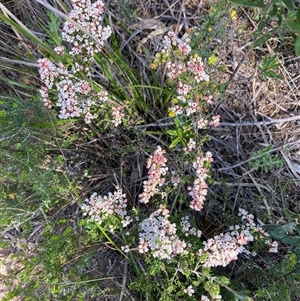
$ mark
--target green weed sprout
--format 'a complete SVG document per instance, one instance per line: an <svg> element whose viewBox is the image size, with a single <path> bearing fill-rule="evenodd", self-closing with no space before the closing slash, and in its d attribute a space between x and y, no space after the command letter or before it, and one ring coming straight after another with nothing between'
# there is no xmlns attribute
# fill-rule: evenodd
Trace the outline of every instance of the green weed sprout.
<svg viewBox="0 0 300 301"><path fill-rule="evenodd" d="M253 153L252 156L253 160L249 162L250 166L254 168L256 171L260 169L265 173L268 173L270 168L274 167L281 168L283 163L283 159L278 156L278 154L271 154L272 146L273 145L269 145L266 149L263 150L259 150Z"/></svg>

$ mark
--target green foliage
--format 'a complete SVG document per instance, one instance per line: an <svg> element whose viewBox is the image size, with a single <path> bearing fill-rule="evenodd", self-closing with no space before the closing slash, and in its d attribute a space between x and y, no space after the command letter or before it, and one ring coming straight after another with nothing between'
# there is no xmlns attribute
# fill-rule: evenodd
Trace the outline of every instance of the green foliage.
<svg viewBox="0 0 300 301"><path fill-rule="evenodd" d="M286 210L285 208L284 213L289 222L285 224L269 225L264 225L264 227L273 238L281 242L289 245L292 246L294 253L298 256L300 256L300 226L298 222L299 218L299 215L293 213L287 209Z"/></svg>
<svg viewBox="0 0 300 301"><path fill-rule="evenodd" d="M264 79L268 78L279 79L283 79L283 77L276 74L275 69L279 67L280 65L280 64L277 59L277 55L276 54L271 57L265 56L260 66L259 65L259 69L262 74Z"/></svg>
<svg viewBox="0 0 300 301"><path fill-rule="evenodd" d="M256 285L260 288L257 291L258 300L276 301L277 300L294 300L294 296L299 296L300 290L299 291L300 283L300 247L299 249L300 241L300 228L298 221L299 216L286 209L284 213L288 221L286 224L269 225L264 225L263 228L267 230L270 235L281 244L284 244L291 247L289 254L285 256L282 260L275 264L270 261L270 267L267 272L267 274L263 274L261 278ZM272 258L267 259L269 262ZM264 286L260 285L265 282Z"/></svg>
<svg viewBox="0 0 300 301"><path fill-rule="evenodd" d="M260 46L274 36L279 36L282 40L286 38L291 37L294 41L294 51L298 57L300 54L299 40L300 30L300 7L297 9L295 8L294 1L290 0L271 0L266 3L262 0L229 0L236 4L254 7L259 9L259 21L256 32L254 34L256 38L252 45L253 48ZM269 29L269 24L272 22L277 24Z"/></svg>
<svg viewBox="0 0 300 301"><path fill-rule="evenodd" d="M42 23L41 25L44 31L48 34L49 38L48 43L55 46L59 46L61 45L63 40L62 37L60 30L60 28L62 24L62 19L53 13L49 11L47 11L47 16L49 17L49 21L48 21L46 26L45 27Z"/></svg>
<svg viewBox="0 0 300 301"><path fill-rule="evenodd" d="M18 246L14 246L15 251L14 258L22 263L22 267L11 271L11 275L2 282L9 284L10 279L15 280L19 285L3 300L9 300L15 296L20 296L24 300L49 300L49 295L58 300L86 300L85 294L88 290L96 296L103 296L102 290L91 282L92 277L88 272L87 266L91 259L91 253L86 254L80 250L79 239L81 234L78 228L70 226L68 218L58 218L61 211L70 203L72 184L62 172L64 161L55 160L55 156L50 157L49 148L53 149L58 146L55 142L61 140L59 127L54 128L55 118L44 109L41 102L34 98L28 99L21 99L17 96L3 96L0 104L1 116L0 135L1 139L0 166L0 196L1 218L0 225L1 233L4 237L12 231L14 237L22 242ZM7 239L1 238L1 247L7 247L11 244ZM28 247L33 239L39 241L38 247ZM72 266L68 265L69 261L73 262Z"/></svg>
<svg viewBox="0 0 300 301"><path fill-rule="evenodd" d="M183 255L167 263L165 261L148 257L146 260L147 265L143 275L138 278L137 280L130 284L130 287L140 291L147 296L149 301L169 301L178 299L179 300L188 300L192 301L196 300L195 297L200 299L202 295L208 295L215 297L219 295L221 287L226 288L230 281L226 276L211 276L211 272L209 268L204 268L198 260L196 256L189 257ZM189 296L183 292L190 285L197 289L193 296ZM231 290L232 294L236 292Z"/></svg>
<svg viewBox="0 0 300 301"><path fill-rule="evenodd" d="M11 207L8 203L12 203L14 208L24 208L35 211L39 208L45 208L58 197L58 192L66 193L60 189L65 183L63 177L44 165L47 160L46 144L49 137L54 137L51 128L47 128L42 131L38 128L38 123L51 118L36 99L25 99L23 100L18 97L9 96L3 98L0 106L5 113L2 120L3 124L0 131L1 139L1 150L0 154L1 168L0 173L2 197L3 202L7 202L3 209ZM21 206L23 199L29 199L26 203ZM16 201L12 202L8 199Z"/></svg>
<svg viewBox="0 0 300 301"><path fill-rule="evenodd" d="M188 123L184 123L184 126L182 123L179 118L174 118L174 122L176 127L176 130L168 130L167 133L171 136L172 140L171 145L170 143L170 148L174 148L176 145L180 143L182 146L187 147L189 139L190 139L194 136L191 130L191 128L189 124Z"/></svg>
<svg viewBox="0 0 300 301"><path fill-rule="evenodd" d="M258 286L260 287L257 291L257 300L272 301L281 300L285 300L289 301L294 300L293 297L299 296L299 290L300 280L299 276L300 266L300 258L294 252L284 258L281 262L272 265L265 276L260 279L260 284L265 282L265 287Z"/></svg>
<svg viewBox="0 0 300 301"><path fill-rule="evenodd" d="M48 300L49 296L58 300L86 300L86 295L100 298L104 296L106 292L101 289L101 279L95 281L92 274L89 273L89 265L91 265L93 252L86 254L79 250L84 246L79 244L81 235L76 228L71 227L67 225L66 221L57 220L57 223L50 223L44 222L43 238L39 244L39 252L34 256L30 256L23 262L24 268L19 272L17 280L19 284L11 293L11 296L23 296L23 298L31 298L35 300ZM22 257L22 254L17 254L18 257Z"/></svg>
<svg viewBox="0 0 300 301"><path fill-rule="evenodd" d="M271 168L275 167L277 168L281 168L283 164L283 159L278 156L280 155L276 154L272 154L272 147L270 144L266 149L262 150L255 151L252 155L252 159L249 163L250 166L254 168L256 171L261 169L264 173L268 173L270 169Z"/></svg>

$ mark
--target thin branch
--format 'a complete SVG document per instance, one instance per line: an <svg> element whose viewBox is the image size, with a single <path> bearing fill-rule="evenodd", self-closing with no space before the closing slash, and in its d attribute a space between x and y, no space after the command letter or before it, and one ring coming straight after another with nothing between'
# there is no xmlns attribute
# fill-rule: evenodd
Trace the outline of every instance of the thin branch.
<svg viewBox="0 0 300 301"><path fill-rule="evenodd" d="M263 153L263 154L252 157L246 160L234 165L222 168L217 169L220 171L222 171L232 169L243 165L251 161L261 157L265 155L267 153L271 153L275 152L280 151L291 146L291 145L298 144L299 144L299 140L297 140L278 147L272 149Z"/></svg>
<svg viewBox="0 0 300 301"><path fill-rule="evenodd" d="M291 121L300 120L300 115L296 115L298 116L287 117L287 118L276 119L272 119L268 121L249 122L235 123L221 122L220 125L221 126L237 127L238 126L252 126L269 125L279 123L289 122Z"/></svg>
<svg viewBox="0 0 300 301"><path fill-rule="evenodd" d="M19 60L15 60L4 57L0 57L0 61L1 61L14 64L19 64L28 66L33 67L38 67L38 64L28 62Z"/></svg>

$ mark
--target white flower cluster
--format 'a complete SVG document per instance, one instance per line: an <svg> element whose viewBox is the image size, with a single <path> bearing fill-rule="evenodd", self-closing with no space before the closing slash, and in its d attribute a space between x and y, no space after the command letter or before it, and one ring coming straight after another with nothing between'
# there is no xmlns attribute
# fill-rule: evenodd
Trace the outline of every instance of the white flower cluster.
<svg viewBox="0 0 300 301"><path fill-rule="evenodd" d="M68 16L79 25L86 31L84 33L81 28L78 27L69 21L65 22L62 34L63 39L71 44L72 48L70 54L74 55L78 55L85 54L85 59L92 59L94 54L101 51L104 45L104 41L106 41L110 36L112 32L110 26L103 27L102 24L103 19L102 15L104 11L104 5L102 1L97 1L92 4L90 0L73 0L73 8Z"/></svg>
<svg viewBox="0 0 300 301"><path fill-rule="evenodd" d="M174 32L170 31L164 38L163 43L163 48L161 52L157 53L151 68L155 69L158 66L165 65L169 82L173 82L177 85L176 92L177 96L172 101L173 106L169 108L169 117L174 117L180 115L189 116L193 115L193 124L199 129L205 128L209 125L214 127L218 127L220 123L220 116L210 116L208 119L207 107L214 104L212 95L206 95L206 91L204 90L205 84L199 85L202 82L208 82L210 79L209 75L205 72L204 63L201 57L196 54L191 55L190 39L181 40Z"/></svg>
<svg viewBox="0 0 300 301"><path fill-rule="evenodd" d="M191 48L188 43L188 41L183 41L179 38L177 36L174 31L169 31L167 35L164 38L163 42L164 46L163 51L165 53L169 53L172 51L172 47L175 47L179 49L184 55L188 55L190 53L191 49Z"/></svg>
<svg viewBox="0 0 300 301"><path fill-rule="evenodd" d="M122 113L122 108L121 106L117 106L113 108L112 115L113 119L113 123L116 127L121 124L122 124L122 118L126 117L125 116L123 112Z"/></svg>
<svg viewBox="0 0 300 301"><path fill-rule="evenodd" d="M50 92L55 93L55 99L57 99L56 106L60 108L59 118L64 119L78 117L84 114L84 119L86 123L90 123L93 118L94 120L97 116L91 113L91 106L96 105L101 106L106 99L97 98L97 93L94 92L90 83L82 79L83 73L86 78L90 77L92 63L94 54L102 50L105 42L111 34L111 30L110 26L102 27L102 15L104 11L104 5L102 1L97 1L93 3L88 0L72 0L73 8L68 17L78 24L76 25L69 21L65 22L62 34L63 40L71 44L71 49L68 53L64 46L59 46L54 49L57 54L61 56L68 55L74 57L74 64L70 67L61 62L53 63L47 58L38 59L39 70L40 76L45 86L41 87L40 92L44 105L48 108L52 108L52 103L49 97ZM118 109L113 112L113 124L119 126L123 113Z"/></svg>
<svg viewBox="0 0 300 301"><path fill-rule="evenodd" d="M264 236L268 235L263 229L254 222L254 216L243 209L239 209L239 215L241 218L243 223L240 227L240 225L231 226L230 231L226 233L222 233L211 238L204 242L204 248L199 251L199 256L205 253L209 255L205 260L203 264L205 267L222 266L227 266L231 261L236 260L239 254L244 253L248 254L250 253L244 246L248 244L249 242L254 241L254 237L251 233L260 233ZM268 240L265 242L269 249L270 252L277 252L278 243L276 241L272 243Z"/></svg>
<svg viewBox="0 0 300 301"><path fill-rule="evenodd" d="M147 163L148 174L149 176L148 180L143 182L144 186L143 189L143 193L139 195L140 201L142 203L148 203L151 197L159 192L158 187L163 185L165 181L164 175L167 173L168 169L166 165L167 160L164 155L166 151L164 150L159 146L158 146L154 153L148 158Z"/></svg>
<svg viewBox="0 0 300 301"><path fill-rule="evenodd" d="M203 265L203 266L207 267L222 266L226 266L232 261L237 259L240 253L247 253L247 250L243 246L254 240L254 239L249 230L242 230L240 233L237 230L226 233L222 233L213 237L209 239L205 242L203 242L204 246L203 250L199 250L201 255L203 252L208 254L208 256Z"/></svg>
<svg viewBox="0 0 300 301"><path fill-rule="evenodd" d="M182 217L180 225L181 225L181 229L183 233L184 233L186 237L191 235L196 236L200 238L202 234L202 232L191 225L190 220L188 216L183 216L185 217Z"/></svg>
<svg viewBox="0 0 300 301"><path fill-rule="evenodd" d="M189 194L192 198L192 201L190 203L190 207L195 210L197 211L201 211L203 207L205 200L206 200L207 190L208 185L205 181L208 176L208 168L204 166L206 162L212 162L213 160L211 152L207 152L205 156L203 157L201 156L197 157L193 164L196 174L196 179L195 179L193 187L188 187L188 190L190 190Z"/></svg>
<svg viewBox="0 0 300 301"><path fill-rule="evenodd" d="M244 228L249 229L259 233L264 237L268 237L269 236L267 232L260 226L255 223L253 215L248 213L247 211L243 209L239 209L239 215L242 219L242 220L245 224L241 226L243 230ZM276 241L271 242L268 238L265 242L265 243L269 248L269 252L272 253L277 253L278 251L278 242Z"/></svg>
<svg viewBox="0 0 300 301"><path fill-rule="evenodd" d="M172 223L168 220L169 216L169 210L165 208L162 204L159 209L150 215L150 217L144 220L140 225L141 231L139 234L139 253L146 253L153 250L152 256L156 258L165 259L169 260L176 255L185 252L186 243L184 241L180 240L176 233L176 224Z"/></svg>
<svg viewBox="0 0 300 301"><path fill-rule="evenodd" d="M101 197L101 195L97 195L97 193L93 193L89 199L85 199L85 203L81 207L83 214L89 216L90 221L97 221L101 225L105 220L111 216L118 216L120 219L123 227L125 227L132 222L132 218L127 215L127 202L126 195L122 193L122 190L116 185L116 190L113 194L109 192L108 196Z"/></svg>
<svg viewBox="0 0 300 301"><path fill-rule="evenodd" d="M45 58L38 60L39 70L41 80L44 82L45 86L49 89L51 89L54 83L54 81L59 75L58 71L57 73L57 68L49 59Z"/></svg>
<svg viewBox="0 0 300 301"><path fill-rule="evenodd" d="M184 293L189 294L187 295L192 296L194 292L194 290L192 286L191 285L189 286L185 289L184 288Z"/></svg>

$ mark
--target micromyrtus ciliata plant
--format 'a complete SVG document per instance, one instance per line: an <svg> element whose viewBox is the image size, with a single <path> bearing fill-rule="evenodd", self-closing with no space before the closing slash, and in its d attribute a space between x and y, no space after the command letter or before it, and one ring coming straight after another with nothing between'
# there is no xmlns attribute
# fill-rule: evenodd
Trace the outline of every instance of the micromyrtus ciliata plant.
<svg viewBox="0 0 300 301"><path fill-rule="evenodd" d="M222 300L220 293L220 286L229 284L229 280L225 277L210 276L210 268L218 266L226 266L232 261L237 259L239 254L254 255L255 253L248 250L246 246L257 238L263 238L270 252L277 252L277 242L270 242L267 234L254 220L254 216L243 209L238 210L241 224L230 226L227 232L221 233L207 240L202 240L202 234L192 221L192 210L201 211L206 198L207 188L205 181L209 171L208 167L212 161L211 153L196 158L193 167L195 173L193 187L189 188L190 192L187 197L190 197L189 209L175 214L168 207L168 200L163 190L174 185L172 174L168 171L166 153L159 145L147 161L148 178L144 183L144 191L139 196L139 202L143 204L159 204L157 209L141 220L142 214L137 216L134 209L127 211L127 201L119 186L115 193L102 197L95 194L85 200L82 209L84 213L90 220L107 227L107 231L128 233L124 236L124 245L120 248L125 252L138 252L149 261L158 259L166 265L167 271L171 267L178 278L177 280L172 276L168 284L169 294L175 293L175 282L182 293L176 291L178 297L181 293L192 297L198 286L202 284L204 288L209 294L211 299L202 294L202 300ZM126 244L126 236L136 237L136 241L130 245ZM186 277L186 282L178 284L180 275ZM112 221L112 217L115 224L105 225L107 221ZM136 236L136 229L140 230ZM170 300L162 297L161 300ZM186 287L185 283L190 283Z"/></svg>
<svg viewBox="0 0 300 301"><path fill-rule="evenodd" d="M98 116L92 113L92 107L106 107L107 103L111 108L112 124L116 126L120 124L124 115L121 111L121 106L111 99L107 92L100 87L92 84L91 75L94 55L102 51L105 41L111 36L111 28L102 26L103 20L104 5L102 1L97 1L93 3L90 1L72 1L73 8L68 16L84 30L84 32L69 21L65 22L62 32L62 37L65 42L70 45L70 49L61 45L54 49L57 54L63 58L60 62L54 62L46 57L38 60L40 76L44 84L40 89L40 93L45 106L49 108L53 107L53 100L55 100L55 106L59 108L59 118L64 119L84 116L85 123L89 123Z"/></svg>
<svg viewBox="0 0 300 301"><path fill-rule="evenodd" d="M180 162L176 171L172 165L168 165L170 156L161 146L157 146L153 153L149 155L147 162L148 177L143 183L143 191L137 196L138 204L130 207L121 185L117 185L114 191L102 196L95 192L85 200L81 208L84 214L90 222L102 227L109 234L119 232L123 242L119 250L141 257L148 266L144 272L155 277L161 277L161 289L160 300L165 301L178 299L209 301L222 300L220 288L229 284L230 280L226 277L213 275L212 268L218 266L225 266L237 259L239 254L256 255L247 248L248 244L258 238L263 239L271 252L277 252L277 242L271 242L266 232L254 221L254 217L245 210L240 209L238 215L240 225L231 225L227 230L205 240L196 223L194 212L203 210L208 195L209 173L213 158L212 152L203 152L199 131L206 128L219 126L220 116L209 114L214 103L209 87L210 76L205 72L204 62L198 54L193 54L188 38L184 42L172 31L165 37L162 50L156 56L150 67L154 69L165 66L167 82L175 87L175 92L169 108L169 117L173 118L176 128L167 131L172 140L170 149ZM41 78L44 84L39 91L46 107L50 108L54 105L59 108L59 118L64 119L83 116L86 123L98 118L92 109L99 106L102 110L111 109L111 123L115 126L121 125L124 114L121 107L103 88L92 81L91 76L94 55L102 52L105 42L111 36L111 27L102 25L104 6L103 1L74 0L69 17L79 25L80 29L70 22L65 22L61 35L67 46L58 45L54 51L63 58L59 63L44 57L38 61ZM183 204L182 209L178 209L174 203L179 194Z"/></svg>

